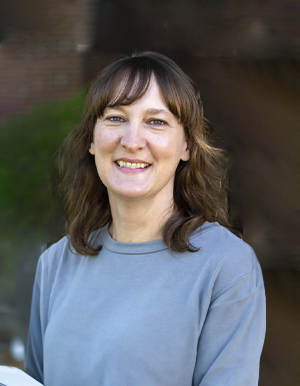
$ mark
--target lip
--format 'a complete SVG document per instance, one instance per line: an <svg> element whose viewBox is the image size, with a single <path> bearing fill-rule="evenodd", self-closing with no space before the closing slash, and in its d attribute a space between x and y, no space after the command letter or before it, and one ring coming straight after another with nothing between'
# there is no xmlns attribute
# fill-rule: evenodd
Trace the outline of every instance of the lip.
<svg viewBox="0 0 300 386"><path fill-rule="evenodd" d="M143 160L137 159L121 158L116 159L114 162L121 161L133 163L143 163L151 165L152 164L148 162Z"/></svg>

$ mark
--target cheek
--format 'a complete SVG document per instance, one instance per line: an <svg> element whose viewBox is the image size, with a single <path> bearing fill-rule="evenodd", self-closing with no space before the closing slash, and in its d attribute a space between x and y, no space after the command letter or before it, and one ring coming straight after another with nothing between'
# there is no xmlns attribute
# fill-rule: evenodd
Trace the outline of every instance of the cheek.
<svg viewBox="0 0 300 386"><path fill-rule="evenodd" d="M156 134L151 132L149 136L149 133L146 137L146 139L148 146L160 153L165 152L169 152L169 150L173 145L174 147L174 142L172 137L166 133L162 133Z"/></svg>
<svg viewBox="0 0 300 386"><path fill-rule="evenodd" d="M116 147L119 142L119 136L114 132L103 130L96 132L94 137L96 154L100 157L107 154L111 153Z"/></svg>
<svg viewBox="0 0 300 386"><path fill-rule="evenodd" d="M177 137L170 136L162 136L151 142L151 151L154 157L158 160L163 161L167 161L171 164L178 164L182 151L183 145L183 141L179 141Z"/></svg>

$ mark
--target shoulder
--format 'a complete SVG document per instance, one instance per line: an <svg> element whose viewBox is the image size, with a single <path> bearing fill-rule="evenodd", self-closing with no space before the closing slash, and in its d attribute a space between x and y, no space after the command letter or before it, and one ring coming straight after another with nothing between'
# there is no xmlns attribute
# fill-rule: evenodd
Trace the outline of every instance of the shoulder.
<svg viewBox="0 0 300 386"><path fill-rule="evenodd" d="M77 270L80 265L85 260L91 258L88 256L84 256L77 253L70 243L68 236L65 236L52 245L42 253L39 259L37 269L37 275L44 276L44 279L48 281L53 281L54 277L66 272L67 271L71 273ZM100 230L93 232L91 236L91 240L92 244L100 239L101 239L101 228Z"/></svg>
<svg viewBox="0 0 300 386"><path fill-rule="evenodd" d="M65 236L64 237L60 239L60 240L53 244L42 253L39 259L39 265L45 269L49 269L52 265L56 265L60 261L71 254L73 254L69 247L68 238L69 237Z"/></svg>
<svg viewBox="0 0 300 386"><path fill-rule="evenodd" d="M67 235L65 236L57 242L53 244L42 253L39 258L36 271L36 281L38 285L43 287L53 281L53 278L58 270L62 268L63 263L68 259L68 257L73 254L69 248Z"/></svg>
<svg viewBox="0 0 300 386"><path fill-rule="evenodd" d="M45 250L40 257L39 261L45 266L54 265L69 257L82 257L75 250L69 241L69 236L65 236ZM90 240L92 245L100 243L101 245L102 229L100 229L91 233Z"/></svg>
<svg viewBox="0 0 300 386"><path fill-rule="evenodd" d="M252 247L244 241L235 235L226 228L217 223L210 223L196 231L191 238L191 244L200 249L198 253L206 256L207 263L211 268L210 272L212 276L213 297L217 297L223 291L233 285L245 287L245 295L258 288L263 286L263 278L260 265L256 255Z"/></svg>
<svg viewBox="0 0 300 386"><path fill-rule="evenodd" d="M219 223L215 222L205 224L192 234L190 240L191 244L202 251L202 253L206 253L210 255L210 259L215 261L218 265L231 264L237 267L237 266L245 272L251 271L256 260L256 256L252 247L243 240L239 238L226 228L222 226Z"/></svg>

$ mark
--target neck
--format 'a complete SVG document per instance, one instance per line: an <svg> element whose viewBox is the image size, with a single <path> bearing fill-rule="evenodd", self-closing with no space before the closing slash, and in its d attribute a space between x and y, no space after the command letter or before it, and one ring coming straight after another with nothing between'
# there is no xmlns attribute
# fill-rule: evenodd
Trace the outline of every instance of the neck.
<svg viewBox="0 0 300 386"><path fill-rule="evenodd" d="M165 223L173 211L173 198L170 200L165 199L161 201L159 197L147 199L126 199L108 195L109 196L112 218L112 222L109 231L113 239L123 242L144 242L162 239L162 229Z"/></svg>

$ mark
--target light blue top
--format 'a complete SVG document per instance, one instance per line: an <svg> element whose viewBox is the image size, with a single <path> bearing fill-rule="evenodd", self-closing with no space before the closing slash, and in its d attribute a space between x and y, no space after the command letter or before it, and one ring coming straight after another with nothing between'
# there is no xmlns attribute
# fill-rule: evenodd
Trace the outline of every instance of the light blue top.
<svg viewBox="0 0 300 386"><path fill-rule="evenodd" d="M190 240L193 246L200 247L199 252L171 253L162 240L138 243L128 243L118 242L111 238L107 226L97 232L94 241L102 244L103 248L97 257L86 257L74 254L68 249L67 238L63 238L43 253L38 264L33 292L30 328L25 365L27 373L46 386L179 386L258 386L259 362L265 335L266 311L265 296L262 272L254 252L250 246L217 223L207 223L193 233Z"/></svg>

